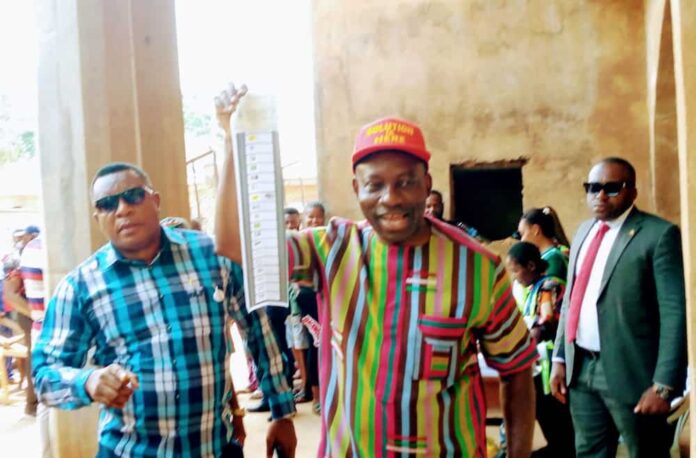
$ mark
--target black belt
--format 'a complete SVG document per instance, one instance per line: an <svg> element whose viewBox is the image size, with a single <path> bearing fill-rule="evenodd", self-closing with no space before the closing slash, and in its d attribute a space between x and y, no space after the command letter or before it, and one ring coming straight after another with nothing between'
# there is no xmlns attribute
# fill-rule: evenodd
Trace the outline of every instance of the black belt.
<svg viewBox="0 0 696 458"><path fill-rule="evenodd" d="M589 350L579 346L576 343L575 347L577 355L578 354L591 359L599 359L600 355L600 351L595 351Z"/></svg>

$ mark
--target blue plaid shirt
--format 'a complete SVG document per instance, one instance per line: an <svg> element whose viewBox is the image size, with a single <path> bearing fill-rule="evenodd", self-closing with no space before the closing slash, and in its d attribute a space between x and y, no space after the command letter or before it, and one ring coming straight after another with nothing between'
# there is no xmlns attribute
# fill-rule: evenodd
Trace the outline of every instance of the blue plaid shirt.
<svg viewBox="0 0 696 458"><path fill-rule="evenodd" d="M47 308L43 329L32 355L36 390L40 400L50 406L72 410L92 403L84 384L94 368L84 368L90 347L95 346L94 362L98 367L116 363L137 374L140 385L123 410L102 406L99 423L99 456L218 456L232 435L230 401L232 387L227 363L231 344L226 328L227 318L235 320L262 375L261 388L270 403L273 417L282 418L295 412L291 390L283 374L283 360L265 312L261 310L248 314L244 302L242 271L237 264L215 254L212 240L202 233L164 228L162 249L151 263L126 260L108 243L68 275L59 285ZM214 297L216 288L225 289L224 299Z"/></svg>

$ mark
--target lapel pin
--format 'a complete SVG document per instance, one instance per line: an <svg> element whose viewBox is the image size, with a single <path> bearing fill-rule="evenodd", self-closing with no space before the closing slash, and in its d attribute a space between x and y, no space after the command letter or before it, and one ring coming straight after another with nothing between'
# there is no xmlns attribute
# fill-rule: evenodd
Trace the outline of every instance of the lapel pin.
<svg viewBox="0 0 696 458"><path fill-rule="evenodd" d="M636 232L635 229L631 229L628 234L630 238L634 236Z"/></svg>

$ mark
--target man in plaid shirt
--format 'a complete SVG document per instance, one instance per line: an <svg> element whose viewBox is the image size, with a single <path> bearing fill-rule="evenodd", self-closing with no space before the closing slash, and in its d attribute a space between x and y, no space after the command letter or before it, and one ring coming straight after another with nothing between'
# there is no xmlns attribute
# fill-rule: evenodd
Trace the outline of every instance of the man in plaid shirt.
<svg viewBox="0 0 696 458"><path fill-rule="evenodd" d="M296 439L291 417L295 411L291 390L283 375L283 361L264 310L248 314L244 302L242 271L238 264L216 254L212 239L200 232L159 227L159 194L153 190L148 176L134 164L114 163L99 169L92 184L93 215L109 241L62 280L48 305L41 334L33 352L35 385L40 400L50 406L73 410L95 402L102 404L99 423L99 456L162 456L211 457L226 456L233 439L243 444L244 429L228 369L230 338L226 330L226 321L235 319L257 364L264 369L261 387L270 403L273 420L266 439L270 449L276 446L288 456L293 456ZM97 347L93 358L97 367L84 367L91 346Z"/></svg>

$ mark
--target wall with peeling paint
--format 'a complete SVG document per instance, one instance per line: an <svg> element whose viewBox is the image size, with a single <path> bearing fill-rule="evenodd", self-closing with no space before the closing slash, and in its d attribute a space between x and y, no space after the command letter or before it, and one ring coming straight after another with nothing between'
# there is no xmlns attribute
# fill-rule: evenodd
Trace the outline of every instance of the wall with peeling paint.
<svg viewBox="0 0 696 458"><path fill-rule="evenodd" d="M519 0L422 0L314 0L314 31L317 129L320 190L332 213L357 218L361 216L351 190L350 157L354 136L361 125L384 115L398 115L421 124L433 157L431 165L435 186L449 195L449 165L469 161L487 162L525 158L523 207L551 205L557 209L569 234L588 216L581 185L592 163L603 156L620 155L632 161L638 170L639 206L649 211L655 210L650 169L649 122L646 100L646 48L643 2L609 1Z"/></svg>

